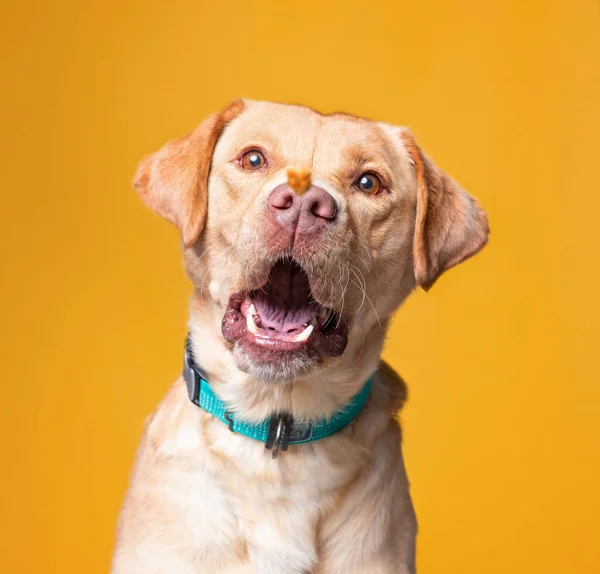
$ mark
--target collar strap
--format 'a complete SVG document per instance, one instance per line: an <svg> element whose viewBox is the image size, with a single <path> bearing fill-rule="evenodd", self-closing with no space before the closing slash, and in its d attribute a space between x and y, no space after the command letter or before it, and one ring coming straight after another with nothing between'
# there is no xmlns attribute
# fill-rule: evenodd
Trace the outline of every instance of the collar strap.
<svg viewBox="0 0 600 574"><path fill-rule="evenodd" d="M287 451L288 445L312 442L328 437L340 431L356 418L364 406L368 398L372 381L370 377L358 394L354 396L348 404L329 418L310 421L295 420L290 413L277 413L261 423L251 423L243 421L218 398L212 389L205 374L196 364L193 358L190 339L188 334L184 356L183 375L191 401L228 425L230 431L265 443L265 448L271 449L273 458L277 456L279 450Z"/></svg>

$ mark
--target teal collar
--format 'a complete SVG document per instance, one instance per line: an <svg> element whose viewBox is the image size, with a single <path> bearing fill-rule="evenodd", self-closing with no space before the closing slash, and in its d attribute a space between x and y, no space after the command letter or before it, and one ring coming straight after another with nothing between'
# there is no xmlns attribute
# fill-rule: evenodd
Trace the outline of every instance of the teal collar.
<svg viewBox="0 0 600 574"><path fill-rule="evenodd" d="M316 441L331 436L345 427L356 418L366 403L371 387L371 377L358 394L354 396L348 404L329 418L310 421L294 420L291 414L283 413L275 414L261 423L253 423L245 422L229 409L223 401L216 396L203 372L195 363L193 359L190 340L188 335L184 359L183 374L191 401L228 425L230 431L265 443L265 447L272 450L272 457L276 457L279 450L286 451L289 444L301 444Z"/></svg>

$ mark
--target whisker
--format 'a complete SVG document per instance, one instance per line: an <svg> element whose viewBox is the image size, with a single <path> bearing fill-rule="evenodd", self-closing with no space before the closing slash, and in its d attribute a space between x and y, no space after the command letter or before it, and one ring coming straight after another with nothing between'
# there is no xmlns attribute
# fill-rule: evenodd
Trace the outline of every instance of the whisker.
<svg viewBox="0 0 600 574"><path fill-rule="evenodd" d="M382 325L378 314L376 310L374 305L371 300L365 292L365 297L372 307L375 314L380 328L382 328ZM358 287L360 286L353 281L352 282Z"/></svg>
<svg viewBox="0 0 600 574"><path fill-rule="evenodd" d="M198 257L194 263L195 264L199 263L203 257L207 254L210 248L211 247L207 247L202 254Z"/></svg>
<svg viewBox="0 0 600 574"><path fill-rule="evenodd" d="M346 284L343 290L342 289L341 302L341 309L343 310L345 306L345 296L350 280L350 271L348 266L346 266L345 271L346 274L347 272L347 277ZM342 313L340 312L338 316L338 320L335 328L339 328L341 321Z"/></svg>
<svg viewBox="0 0 600 574"><path fill-rule="evenodd" d="M359 282L360 284L359 288L362 292L363 296L361 303L358 309L357 308L357 313L361 310L364 304L366 296L366 283L364 280L364 276L362 282L352 267L351 269L352 273L353 273ZM358 268L356 269L360 272ZM362 272L361 275L362 277Z"/></svg>
<svg viewBox="0 0 600 574"><path fill-rule="evenodd" d="M216 264L221 261L213 261L208 267L205 274L201 286L198 285L194 282L195 287L200 289L200 297L203 298L203 294L204 286L206 280L210 273L210 271ZM225 250L220 256L223 257L230 253L234 248L236 246L231 246Z"/></svg>

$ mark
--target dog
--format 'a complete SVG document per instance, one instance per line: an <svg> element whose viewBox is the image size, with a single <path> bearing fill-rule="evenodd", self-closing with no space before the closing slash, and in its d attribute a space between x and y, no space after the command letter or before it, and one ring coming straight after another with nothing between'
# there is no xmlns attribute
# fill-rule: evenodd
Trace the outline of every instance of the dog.
<svg viewBox="0 0 600 574"><path fill-rule="evenodd" d="M147 423L120 518L112 574L193 574L208 573L247 574L414 574L416 522L401 450L401 430L395 417L405 398L405 383L379 358L392 314L416 287L428 290L443 272L477 253L488 242L488 219L479 204L425 155L408 129L340 113L325 115L303 106L240 100L202 122L197 129L142 160L133 183L143 201L180 230L186 273L194 285L183 373Z"/></svg>

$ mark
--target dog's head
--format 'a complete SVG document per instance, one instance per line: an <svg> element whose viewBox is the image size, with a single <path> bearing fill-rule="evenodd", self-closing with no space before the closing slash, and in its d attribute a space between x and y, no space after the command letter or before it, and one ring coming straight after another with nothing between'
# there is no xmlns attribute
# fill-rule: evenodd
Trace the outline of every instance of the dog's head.
<svg viewBox="0 0 600 574"><path fill-rule="evenodd" d="M374 340L379 351L388 318L416 285L429 289L441 273L479 251L488 240L487 217L474 199L426 157L408 130L343 114L322 115L304 107L240 100L202 123L192 134L172 142L142 161L134 183L144 201L181 230L188 274L197 287L196 296L217 312L223 337L239 368L255 377L268 382L291 381L314 369L328 366L350 352L356 354Z"/></svg>

